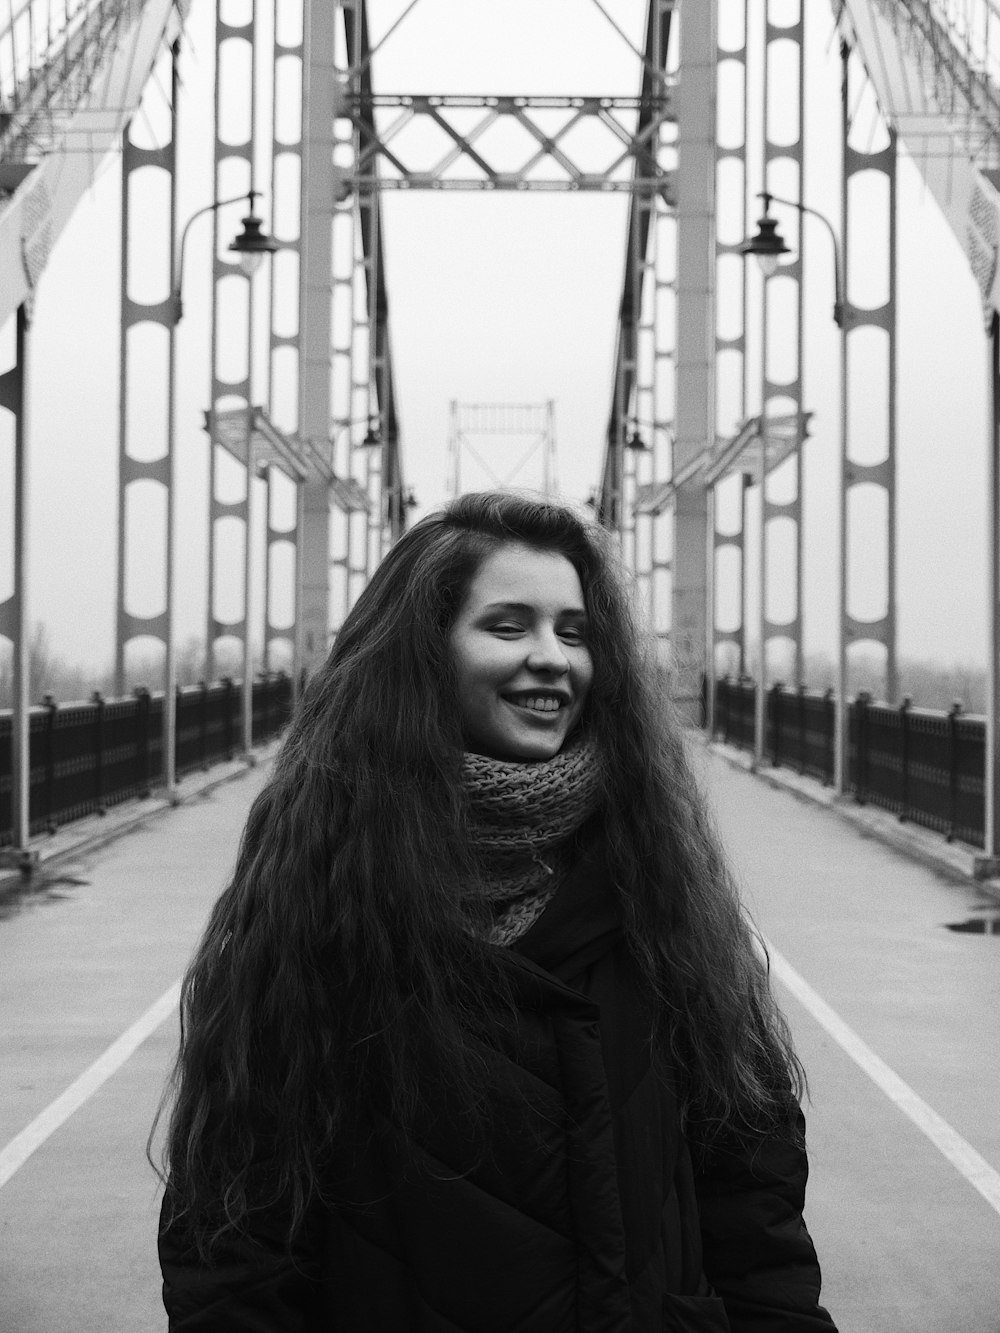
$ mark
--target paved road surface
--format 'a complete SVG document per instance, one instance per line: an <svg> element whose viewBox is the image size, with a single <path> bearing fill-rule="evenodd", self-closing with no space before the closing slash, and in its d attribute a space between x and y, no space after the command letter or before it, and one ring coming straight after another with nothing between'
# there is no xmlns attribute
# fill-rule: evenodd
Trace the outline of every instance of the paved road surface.
<svg viewBox="0 0 1000 1333"><path fill-rule="evenodd" d="M826 1301L846 1333L1000 1333L1000 1194L992 1205L856 1061L871 1051L953 1132L960 1162L983 1160L985 1193L1000 1180L1000 1036L1000 935L949 932L945 925L986 913L988 904L971 888L949 882L856 833L828 812L812 808L703 753L698 760L756 920L782 962L777 988L809 1073L813 1103L807 1109L813 1170L807 1216L824 1264ZM249 800L263 777L258 770L164 816L60 872L67 878L0 922L0 1180L11 1143L165 995L176 981L230 867ZM157 1187L144 1156L145 1139L176 1042L176 1020L151 1013L146 1039L34 1150L0 1187L0 1332L9 1333L140 1333L164 1328L154 1247ZM844 1038L844 1025L860 1044L849 1055L830 1030ZM805 982L807 1008L782 978ZM122 1059L113 1048L99 1075Z"/></svg>

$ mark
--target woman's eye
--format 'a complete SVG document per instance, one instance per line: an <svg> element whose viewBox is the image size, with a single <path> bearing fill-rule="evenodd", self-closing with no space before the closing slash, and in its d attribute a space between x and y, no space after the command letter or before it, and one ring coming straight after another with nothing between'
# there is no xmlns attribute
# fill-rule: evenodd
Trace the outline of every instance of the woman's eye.
<svg viewBox="0 0 1000 1333"><path fill-rule="evenodd" d="M511 634L522 632L523 628L521 625L509 622L505 622L491 626L492 633Z"/></svg>
<svg viewBox="0 0 1000 1333"><path fill-rule="evenodd" d="M568 642L576 644L584 642L585 636L581 628L571 626L567 626L559 631L560 637Z"/></svg>

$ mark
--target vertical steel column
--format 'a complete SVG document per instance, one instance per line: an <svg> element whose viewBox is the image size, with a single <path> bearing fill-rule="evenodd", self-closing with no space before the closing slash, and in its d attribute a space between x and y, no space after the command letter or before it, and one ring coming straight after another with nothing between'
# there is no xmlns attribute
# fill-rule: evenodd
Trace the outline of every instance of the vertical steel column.
<svg viewBox="0 0 1000 1333"><path fill-rule="evenodd" d="M710 737L714 733L715 685L719 644L738 644L740 673L744 671L746 633L744 588L746 553L745 530L745 493L744 474L740 473L740 525L737 533L721 533L717 526L716 484L709 489L709 539L706 614L708 628L706 673L708 682L706 728ZM739 144L725 149L717 143L717 180L721 163L728 161L738 164L741 182L740 238L730 242L716 241L716 266L724 256L733 256L739 262L740 282L740 326L738 332L724 339L716 329L714 353L731 352L740 358L740 391L736 419L727 421L727 426L741 427L747 416L747 266L739 249L748 232L747 163L748 91L748 44L749 0L743 0L743 45L734 49L718 49L719 78L727 61L740 67L742 80L742 120ZM731 547L737 551L740 564L740 583L739 628L731 631L720 631L718 627L717 590L718 552ZM721 405L717 396L716 409L717 421Z"/></svg>
<svg viewBox="0 0 1000 1333"><path fill-rule="evenodd" d="M460 493L460 446L458 405L457 400L451 400L449 407L449 431L448 448L449 466L447 471L449 488L449 499L457 498Z"/></svg>
<svg viewBox="0 0 1000 1333"><path fill-rule="evenodd" d="M252 379L253 371L254 296L252 278L220 253L222 236L219 210L213 211L213 281L211 351L212 373L209 419L209 577L206 645L207 675L215 675L215 644L226 633L241 637L244 679L241 709L241 741L245 755L252 749L252 683L253 677L250 604L251 597L253 480L254 476L252 431L253 423ZM256 123L256 46L257 14L254 0L248 21L238 26L227 24L217 14L215 40L214 194L217 199L234 190L224 177L233 164L241 164L247 191L253 190ZM243 567L243 614L238 620L224 621L217 615L218 569L217 532L219 522L231 516L241 520L244 532ZM245 468L245 493L242 501L222 501L218 495L218 466L222 445L218 442L215 421L223 403L245 409L247 422L240 461ZM220 353L234 339L231 328L223 337L222 285L235 277L246 285L246 328L239 331L246 341L246 372L235 379L224 379L220 372ZM241 95L248 100L248 135L240 144L222 140L220 126L223 104L229 110ZM228 42L246 42L250 56L250 87L241 87L239 78L227 76L222 55Z"/></svg>
<svg viewBox="0 0 1000 1333"><path fill-rule="evenodd" d="M848 210L847 165L849 122L849 47L843 40L840 47L841 63L841 144L842 152L841 195L842 279L844 300L840 324L840 414L838 488L838 604L834 723L834 793L842 797L848 788L847 715L847 649L848 641L847 618L848 550L847 500L848 478L848 332L851 314L847 304L847 218Z"/></svg>
<svg viewBox="0 0 1000 1333"><path fill-rule="evenodd" d="M651 201L647 194L637 194L634 201L636 225L630 230L626 292L622 318L621 364L618 369L619 382L622 386L621 405L622 418L616 441L619 452L618 528L624 561L639 579L637 526L635 511L635 492L639 470L639 455L647 445L641 433L646 387L642 382L643 309Z"/></svg>
<svg viewBox="0 0 1000 1333"><path fill-rule="evenodd" d="M30 640L28 558L28 493L29 489L28 424L27 404L29 321L27 308L23 303L17 310L15 336L15 358L13 366L0 376L0 407L12 414L14 427L14 473L13 594L0 603L0 632L11 641L13 661L13 688L11 777L13 860L23 868L29 867L30 797Z"/></svg>
<svg viewBox="0 0 1000 1333"><path fill-rule="evenodd" d="M663 416L663 395L660 381L662 363L672 355L672 348L665 354L661 346L662 323L661 316L662 291L673 283L661 281L659 270L662 259L661 213L667 208L659 192L652 192L635 199L639 223L633 242L637 248L642 237L644 248L633 255L635 318L635 362L633 374L632 432L625 439L623 490L624 494L623 530L630 536L630 561L652 631L656 623L657 528L663 524L662 515L649 511L637 513L638 489L647 489L670 476L669 442L672 437ZM653 50L661 50L660 17L654 14ZM659 163L663 150L661 125L652 146Z"/></svg>
<svg viewBox="0 0 1000 1333"><path fill-rule="evenodd" d="M249 757L253 748L253 693L254 671L252 634L253 568L253 503L254 483L257 473L255 465L253 440L254 422L253 389L254 367L253 360L255 321L254 285L251 270L246 277L247 299L246 347L247 351L245 455L246 485L243 519L244 531L244 575L243 582L244 600L242 626L243 648L243 673L241 738L244 754ZM255 170L257 87L257 0L252 0L249 37L250 49L250 112L249 157L251 200L255 182ZM269 523L269 513L265 522L265 534ZM265 535L265 559L267 554L267 540Z"/></svg>
<svg viewBox="0 0 1000 1333"><path fill-rule="evenodd" d="M677 243L675 210L658 193L655 197L651 223L653 298L657 308L654 325L653 422L650 443L652 454L652 480L658 481L672 477L674 470L674 449L676 422L676 259ZM650 604L651 629L659 639L669 635L671 600L666 594L667 580L673 569L674 513L669 504L661 513L650 515ZM669 306L669 320L664 320L664 306Z"/></svg>
<svg viewBox="0 0 1000 1333"><path fill-rule="evenodd" d="M761 482L764 526L780 516L793 522L795 533L795 610L791 619L780 624L770 619L765 608L762 617L761 676L762 689L767 688L765 642L775 638L792 638L794 650L794 669L796 684L802 683L802 597L803 573L802 456L804 429L802 370L805 231L802 213L804 173L804 0L799 0L797 22L780 28L771 22L772 0L767 3L764 73L765 94L764 189L768 189L768 168L778 161L790 162L795 168L796 179L794 228L797 236L793 257L782 263L774 279L795 284L794 328L786 343L796 351L791 379L779 381L772 377L767 336L762 346L763 384L761 411L762 433L766 433L770 409L777 401L785 410L772 414L794 416L795 450L782 466L793 474L793 499L780 503L769 496L766 475ZM797 137L790 143L777 145L771 137L770 66L777 42L790 41L796 49L797 94L796 99ZM764 305L774 296L770 280L764 286Z"/></svg>
<svg viewBox="0 0 1000 1333"><path fill-rule="evenodd" d="M678 210L676 436L674 466L679 471L692 463L715 438L714 362L716 78L717 47L715 3L685 5L681 23L678 104L679 154L677 177ZM672 631L671 636L675 699L683 714L694 723L700 714L703 673L705 669L708 507L706 489L699 474L676 493Z"/></svg>
<svg viewBox="0 0 1000 1333"><path fill-rule="evenodd" d="M302 254L301 239L302 111L298 116L294 135L287 135L293 118L284 111L291 103L296 83L301 91L303 84L304 51L301 30L296 40L288 41L285 26L292 26L288 0L273 0L272 86L274 90L274 111L272 120L271 169L272 234L279 247L272 260L269 300L268 415L277 428L289 436L296 436L299 430L297 391L299 372L299 336L301 332L301 314L298 304ZM290 527L276 528L273 524L273 485L286 489L292 482L268 469L264 609L264 667L268 671L274 670L273 644L288 638L290 631L277 628L272 619L271 605L276 549L284 543L292 547L294 568L298 570L301 535L298 522L299 498L296 494L296 514ZM293 577L292 660L293 691L297 686L301 665L298 660L299 580ZM294 269L294 303L286 293L282 309L295 308L295 328L277 322L277 294L292 286L293 274ZM303 17L300 0L297 21Z"/></svg>
<svg viewBox="0 0 1000 1333"><path fill-rule="evenodd" d="M769 512L767 496L770 380L768 374L769 321L770 308L769 287L774 274L764 272L761 289L760 330L760 405L758 447L757 482L759 489L759 546L757 576L757 629L758 658L754 699L754 736L753 769L759 768L764 763L767 678L768 637L767 624L768 544ZM766 0L764 22L763 95L761 110L763 149L763 186L768 189L768 170L773 146L769 134L769 88L771 27L770 21L771 3Z"/></svg>
<svg viewBox="0 0 1000 1333"><path fill-rule="evenodd" d="M172 699L175 683L172 565L172 519L174 500L174 438L173 405L175 313L171 296L174 291L177 235L177 116L179 77L179 41L171 47L171 105L169 142L158 148L142 149L133 142L131 122L124 132L122 149L120 333L119 354L117 541L115 665L115 689L121 695L128 689L125 661L126 643L142 635L162 640L165 651L163 682L165 698L163 773L169 789L173 787L173 756L171 746ZM126 573L140 553L129 549L128 511L135 484L147 480L164 487L166 498L166 527L163 558L165 565L165 605L163 611L147 616L130 612L126 605ZM138 172L149 167L165 170L169 177L169 225L166 251L156 258L168 286L167 298L153 303L137 302L132 296L132 242L131 235L132 193ZM167 386L167 412L165 452L151 461L135 457L130 405L141 390L134 368L141 359L131 344L129 332L144 325L165 327L168 332L164 374Z"/></svg>
<svg viewBox="0 0 1000 1333"><path fill-rule="evenodd" d="M332 231L333 336L329 347L332 360L331 420L333 469L339 478L353 479L357 463L355 448L365 436L368 422L355 411L356 389L366 390L364 382L359 386L356 379L356 334L364 322L357 313L365 288L363 245L358 241L361 228L361 205L355 185L350 181L358 155L358 131L340 103L340 93L358 95L361 79L356 67L359 56L362 13L356 0L333 0L340 25L335 34L338 60L333 118L335 184ZM333 585L331 603L332 628L335 635L352 606L359 565L356 557L358 518L364 523L367 548L367 513L337 496L331 516Z"/></svg>
<svg viewBox="0 0 1000 1333"><path fill-rule="evenodd" d="M759 535L757 630L758 652L757 678L754 699L754 740L753 769L759 768L764 762L765 718L767 682L767 649L768 643L766 605L768 566L768 508L767 504L768 424L766 396L766 356L762 356L762 398L758 442L758 477L760 518ZM761 309L761 328L762 348L766 348L768 337L768 310L767 289L771 277L764 276Z"/></svg>
<svg viewBox="0 0 1000 1333"><path fill-rule="evenodd" d="M177 329L181 309L173 304L175 297L180 301L181 267L182 258L177 251L177 191L176 148L180 42L176 41L172 53L171 137L170 177L171 181L169 283L171 308L168 313L167 413L165 582L166 588L164 638L165 647L162 758L163 773L168 799L174 801L177 781L177 655L176 566L177 428L176 415ZM123 610L124 595L123 572L120 567L119 576ZM120 399L124 407L124 378L120 390ZM120 517L120 541L122 533Z"/></svg>
<svg viewBox="0 0 1000 1333"><path fill-rule="evenodd" d="M993 311L989 331L989 348L990 423L987 454L988 500L988 620L985 761L985 824L983 872L995 875L1000 867L1000 315Z"/></svg>
<svg viewBox="0 0 1000 1333"><path fill-rule="evenodd" d="M381 225L380 195L378 190L373 190L359 200L361 215L361 234L363 241L362 268L365 277L367 338L367 382L363 390L368 433L374 427L378 445L367 445L364 450L365 477L363 483L369 506L367 517L364 568L366 582L381 559L384 537L385 517L383 504L387 419L379 394L382 381L380 352L378 299L381 277L379 269Z"/></svg>
<svg viewBox="0 0 1000 1333"><path fill-rule="evenodd" d="M303 43L302 136L300 191L301 244L299 319L300 323L298 413L300 435L326 458L331 456L330 433L331 411L330 352L332 341L332 251L331 196L338 188L331 167L337 71L335 65L335 27L339 9L329 0L305 0ZM330 495L324 479L306 482L299 488L299 533L297 579L299 612L296 627L296 658L300 674L312 675L326 657L330 620Z"/></svg>
<svg viewBox="0 0 1000 1333"><path fill-rule="evenodd" d="M893 703L898 695L898 670L896 650L896 301L896 135L889 129L887 147L873 152L864 152L851 146L851 53L847 43L842 43L841 129L843 164L841 207L844 305L842 321L842 470L840 492L840 549L839 626L836 695L838 716L835 740L835 789L839 795L848 791L847 724L848 652L849 645L866 640L882 644L886 654L886 696ZM850 181L864 171L881 172L888 180L888 208L889 268L887 301L875 308L860 308L852 302L851 267L852 211L850 197ZM887 520L886 545L886 609L884 615L865 621L851 614L848 577L851 536L848 510L850 491L864 484L882 487L886 496ZM866 327L882 329L887 337L887 425L884 457L877 463L866 464L852 457L850 433L850 335Z"/></svg>
<svg viewBox="0 0 1000 1333"><path fill-rule="evenodd" d="M382 243L378 181L359 186L356 178L363 136L348 107L335 109L334 162L342 189L335 191L333 393L334 470L347 484L336 488L337 509L334 513L335 557L340 596L333 615L337 628L360 594L381 554L386 518L387 453L393 451L392 471L399 473L397 426L391 387L387 317L381 272ZM370 98L369 45L365 0L335 0L335 7L342 12L344 43L338 89L351 96L355 107ZM361 357L360 339L366 339L366 354Z"/></svg>
<svg viewBox="0 0 1000 1333"><path fill-rule="evenodd" d="M547 442L544 458L544 493L547 498L554 498L557 490L556 459L555 444L556 440L555 427L555 402L549 399L546 406Z"/></svg>

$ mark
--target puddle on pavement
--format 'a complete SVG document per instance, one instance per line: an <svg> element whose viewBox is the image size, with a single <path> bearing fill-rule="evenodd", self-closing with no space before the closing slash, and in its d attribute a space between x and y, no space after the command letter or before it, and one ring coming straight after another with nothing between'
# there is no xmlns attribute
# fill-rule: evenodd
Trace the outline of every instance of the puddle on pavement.
<svg viewBox="0 0 1000 1333"><path fill-rule="evenodd" d="M90 880L70 872L48 875L42 874L26 880L0 896L0 921L8 919L22 911L52 903L70 900L74 897L73 890L90 885Z"/></svg>
<svg viewBox="0 0 1000 1333"><path fill-rule="evenodd" d="M962 933L996 935L1000 936L1000 915L995 915L969 918L964 921L951 923L946 923L946 928L953 932Z"/></svg>

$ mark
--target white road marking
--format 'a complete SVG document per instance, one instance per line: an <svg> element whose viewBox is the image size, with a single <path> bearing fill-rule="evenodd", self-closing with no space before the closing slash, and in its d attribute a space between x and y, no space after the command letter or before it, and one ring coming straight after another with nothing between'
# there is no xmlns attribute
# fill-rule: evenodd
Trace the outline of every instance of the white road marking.
<svg viewBox="0 0 1000 1333"><path fill-rule="evenodd" d="M946 1121L930 1106L865 1043L816 992L769 941L765 941L770 958L772 971L850 1057L889 1098L928 1138L941 1153L982 1196L1000 1215L1000 1174Z"/></svg>
<svg viewBox="0 0 1000 1333"><path fill-rule="evenodd" d="M142 1043L177 1009L181 984L178 980L134 1023L105 1050L100 1057L0 1151L0 1189L33 1153L119 1069Z"/></svg>
<svg viewBox="0 0 1000 1333"><path fill-rule="evenodd" d="M999 1215L1000 1211L1000 1174L864 1042L817 993L770 942L765 940L773 974L781 981L860 1068L923 1133ZM7 1183L24 1162L129 1059L132 1054L177 1008L180 992L179 979L54 1101L0 1151L0 1187Z"/></svg>

